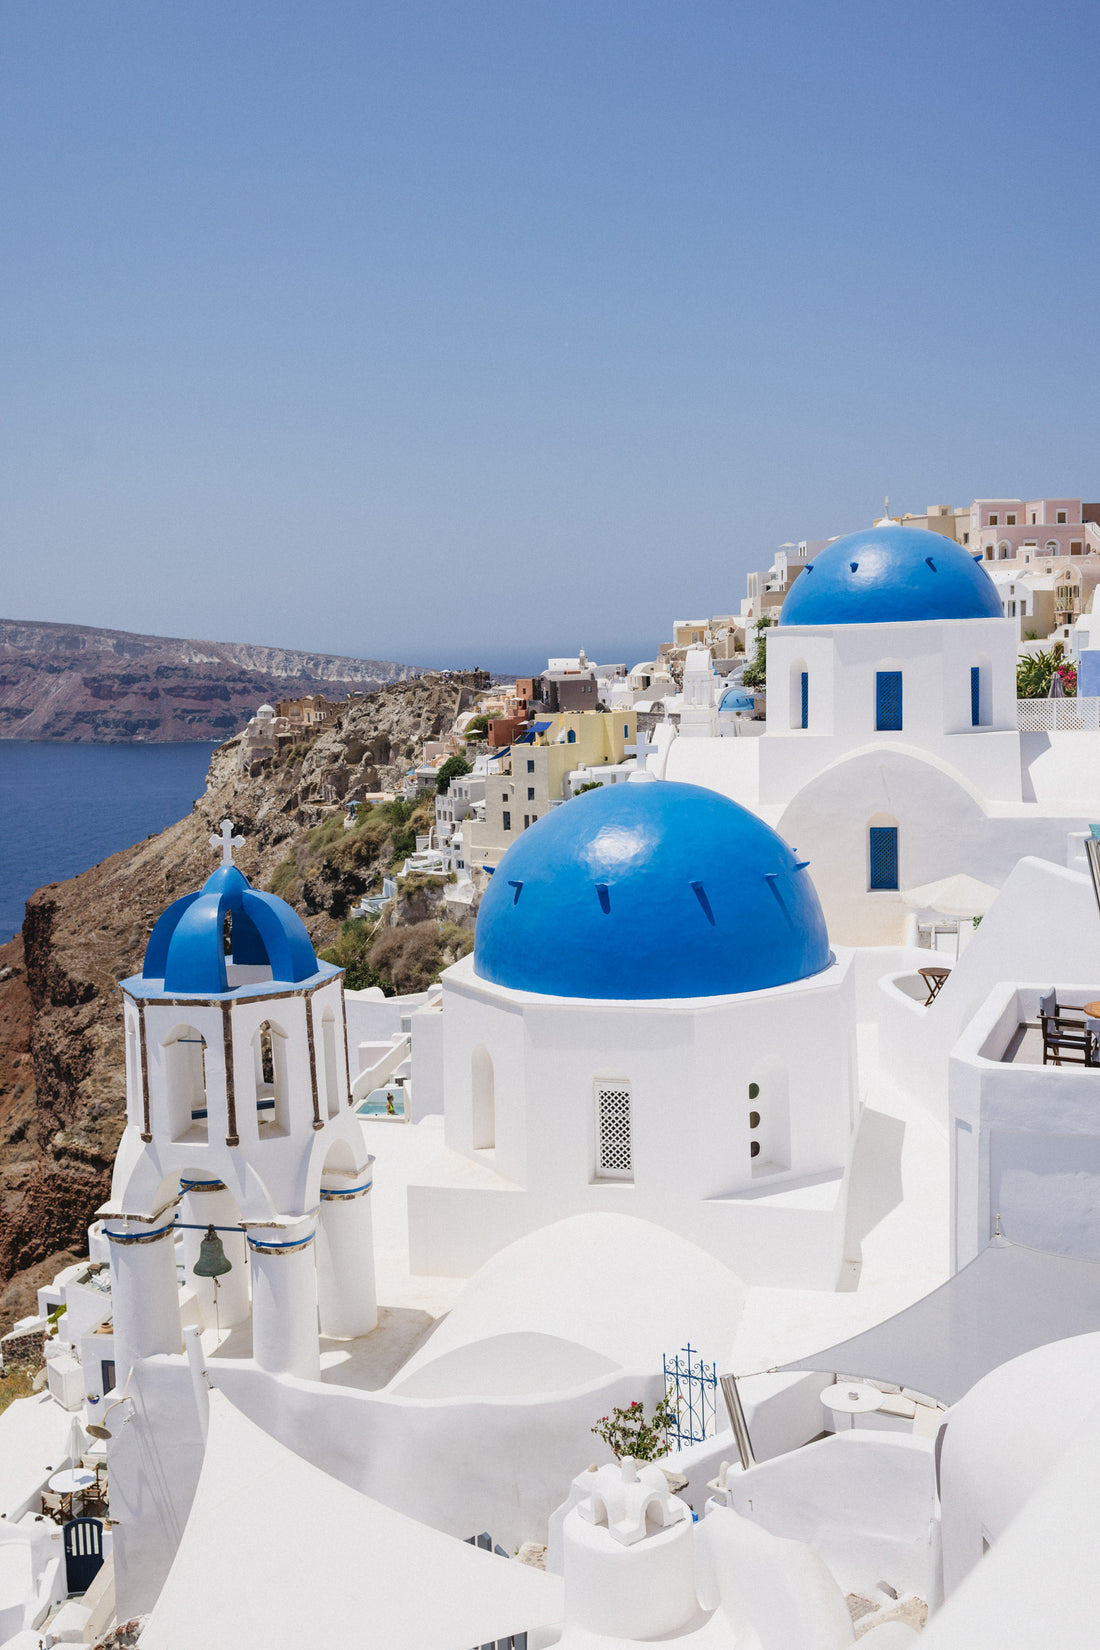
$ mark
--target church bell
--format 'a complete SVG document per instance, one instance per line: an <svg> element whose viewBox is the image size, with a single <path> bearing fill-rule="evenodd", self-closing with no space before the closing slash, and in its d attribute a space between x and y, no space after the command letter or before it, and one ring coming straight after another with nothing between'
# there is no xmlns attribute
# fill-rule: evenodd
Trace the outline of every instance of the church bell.
<svg viewBox="0 0 1100 1650"><path fill-rule="evenodd" d="M195 1275L201 1277L217 1278L232 1269L232 1264L226 1255L221 1238L216 1233L214 1227L210 1225L205 1236L201 1241L199 1258L193 1269Z"/></svg>

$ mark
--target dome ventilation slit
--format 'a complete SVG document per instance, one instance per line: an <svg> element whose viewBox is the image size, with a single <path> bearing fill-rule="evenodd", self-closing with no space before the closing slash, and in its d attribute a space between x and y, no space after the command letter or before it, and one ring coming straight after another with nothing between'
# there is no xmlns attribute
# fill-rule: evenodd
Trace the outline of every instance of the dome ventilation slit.
<svg viewBox="0 0 1100 1650"><path fill-rule="evenodd" d="M789 923L793 924L790 912L777 885L778 873L765 873L765 879L771 891Z"/></svg>
<svg viewBox="0 0 1100 1650"><path fill-rule="evenodd" d="M795 870L800 871L808 868L810 861L801 861L795 860Z"/></svg>
<svg viewBox="0 0 1100 1650"><path fill-rule="evenodd" d="M692 881L691 887L707 920L711 925L715 927L715 918L702 881Z"/></svg>
<svg viewBox="0 0 1100 1650"><path fill-rule="evenodd" d="M518 904L519 898L524 884L522 880L510 880L508 885L514 889L513 905Z"/></svg>
<svg viewBox="0 0 1100 1650"><path fill-rule="evenodd" d="M849 563L851 572L854 573L858 571L859 564L857 560Z"/></svg>
<svg viewBox="0 0 1100 1650"><path fill-rule="evenodd" d="M937 570L933 558L929 556L925 558L926 565L934 572Z"/></svg>
<svg viewBox="0 0 1100 1650"><path fill-rule="evenodd" d="M606 914L610 914L610 900L609 885L600 883L596 885L596 890L601 910Z"/></svg>

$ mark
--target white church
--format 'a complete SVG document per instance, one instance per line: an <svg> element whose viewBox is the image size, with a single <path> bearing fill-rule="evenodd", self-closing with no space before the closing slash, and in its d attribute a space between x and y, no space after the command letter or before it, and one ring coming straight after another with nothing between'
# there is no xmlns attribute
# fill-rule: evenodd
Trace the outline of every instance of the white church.
<svg viewBox="0 0 1100 1650"><path fill-rule="evenodd" d="M41 1293L48 1383L0 1419L0 1650L98 1641L130 1620L142 1650L280 1650L375 1641L412 1650L621 1650L644 1643L708 1650L894 1650L925 1637L934 1650L1093 1645L1100 1335L1100 918L1080 842L1092 806L1086 760L1075 783L1059 745L1036 752L1016 730L1012 627L992 612L983 571L944 539L891 525L835 543L796 584L769 648L769 723L761 737L723 737L704 691L632 780L577 796L522 833L482 898L473 952L415 999L347 992L288 905L251 887L234 863L231 825L214 841L222 863L153 927L141 974L122 982L128 1111L110 1198L90 1232L90 1260ZM906 939L904 889L962 872L997 889L985 918L948 969ZM657 1464L615 1459L591 1431L616 1408L654 1404L675 1380L682 1407L670 1449ZM108 1515L76 1515L82 1479L109 1485ZM401 1104L371 1105L383 1072Z"/></svg>

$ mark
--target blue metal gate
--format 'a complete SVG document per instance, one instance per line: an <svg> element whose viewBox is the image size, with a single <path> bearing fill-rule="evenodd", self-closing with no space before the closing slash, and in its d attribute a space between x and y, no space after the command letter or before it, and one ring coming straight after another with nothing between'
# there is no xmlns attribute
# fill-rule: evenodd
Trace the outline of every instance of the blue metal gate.
<svg viewBox="0 0 1100 1650"><path fill-rule="evenodd" d="M664 1355L663 1364L667 1395L675 1407L676 1417L668 1429L667 1437L670 1448L679 1449L715 1435L718 1429L716 1419L716 1400L717 1378L715 1363L708 1364L695 1354L689 1344L674 1355Z"/></svg>
<svg viewBox="0 0 1100 1650"><path fill-rule="evenodd" d="M104 1562L103 1547L103 1526L101 1521L93 1518L75 1518L64 1525L64 1546L67 1591L69 1595L80 1594L86 1590Z"/></svg>

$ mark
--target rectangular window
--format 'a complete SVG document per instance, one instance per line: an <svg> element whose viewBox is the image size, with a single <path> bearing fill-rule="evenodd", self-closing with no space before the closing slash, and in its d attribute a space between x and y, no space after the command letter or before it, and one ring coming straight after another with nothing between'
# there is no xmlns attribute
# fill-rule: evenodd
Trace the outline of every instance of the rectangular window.
<svg viewBox="0 0 1100 1650"><path fill-rule="evenodd" d="M1036 513L1032 511L1031 516L1031 524L1035 525L1037 521Z"/></svg>
<svg viewBox="0 0 1100 1650"><path fill-rule="evenodd" d="M506 810L503 814L503 828L506 832L511 830L511 823L510 812Z"/></svg>
<svg viewBox="0 0 1100 1650"><path fill-rule="evenodd" d="M898 731L902 729L902 673L898 671L878 671L876 675L876 729L880 731Z"/></svg>
<svg viewBox="0 0 1100 1650"><path fill-rule="evenodd" d="M870 890L898 889L898 833L896 827L871 827L870 832Z"/></svg>
<svg viewBox="0 0 1100 1650"><path fill-rule="evenodd" d="M527 764L527 772L530 774L535 772L535 765L533 759L528 759Z"/></svg>
<svg viewBox="0 0 1100 1650"><path fill-rule="evenodd" d="M1070 551L1071 555L1081 555L1083 551L1083 542L1079 541L1072 541L1070 545Z"/></svg>
<svg viewBox="0 0 1100 1650"><path fill-rule="evenodd" d="M629 1084L620 1082L611 1084L596 1084L596 1132L597 1138L596 1167L598 1178L632 1179L631 1099Z"/></svg>
<svg viewBox="0 0 1100 1650"><path fill-rule="evenodd" d="M536 814L531 814L531 823L536 823L539 816Z"/></svg>
<svg viewBox="0 0 1100 1650"><path fill-rule="evenodd" d="M1017 523L1017 519L1015 514L1008 514L1006 517L1006 525L1011 526L1015 526Z"/></svg>
<svg viewBox="0 0 1100 1650"><path fill-rule="evenodd" d="M530 817L526 814L524 817L524 829L528 828L530 824Z"/></svg>
<svg viewBox="0 0 1100 1650"><path fill-rule="evenodd" d="M535 794L535 788L530 786L527 789L527 800L534 800Z"/></svg>
<svg viewBox="0 0 1100 1650"><path fill-rule="evenodd" d="M623 732L624 738L629 738L629 724L624 724L623 728Z"/></svg>
<svg viewBox="0 0 1100 1650"><path fill-rule="evenodd" d="M971 710L972 726L979 726L981 722L981 695L980 691L981 675L980 667L971 667L970 676Z"/></svg>
<svg viewBox="0 0 1100 1650"><path fill-rule="evenodd" d="M999 521L998 514L990 514L988 525L993 526L997 526Z"/></svg>
<svg viewBox="0 0 1100 1650"><path fill-rule="evenodd" d="M1057 524L1066 524L1067 518L1067 512L1063 510L1057 512Z"/></svg>
<svg viewBox="0 0 1100 1650"><path fill-rule="evenodd" d="M804 671L801 674L801 714L800 725L803 730L808 729L809 693L809 679L808 672Z"/></svg>

